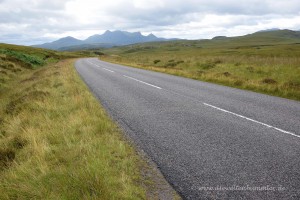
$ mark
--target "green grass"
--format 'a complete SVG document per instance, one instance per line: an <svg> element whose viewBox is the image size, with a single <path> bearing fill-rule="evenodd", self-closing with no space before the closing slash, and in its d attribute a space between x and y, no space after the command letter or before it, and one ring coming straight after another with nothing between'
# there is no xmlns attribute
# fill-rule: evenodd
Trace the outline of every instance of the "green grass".
<svg viewBox="0 0 300 200"><path fill-rule="evenodd" d="M204 81L216 83L233 87L249 90L282 97L296 100L300 100L300 39L297 39L298 35L295 36L288 31L281 31L279 36L272 33L258 33L242 37L230 38L225 38L209 40L160 42L140 44L114 48L105 50L104 53L100 58L107 61L145 69L157 71ZM285 39L281 38L287 34L291 34Z"/></svg>
<svg viewBox="0 0 300 200"><path fill-rule="evenodd" d="M75 55L30 48L20 47L19 49L10 51L1 57L1 70L8 78L1 90L0 99L0 199L142 199L146 199L150 196L156 198L152 193L158 192L154 185L150 188L153 179L147 175L151 170L135 150L123 137L120 131L100 106L98 101L90 92L78 75L73 65L74 60L70 59L54 62L56 60ZM35 65L31 60L37 58L39 59L46 55L52 61L46 66ZM7 60L7 56L15 56L16 59ZM30 56L20 58L19 54ZM174 193L174 199L178 196Z"/></svg>

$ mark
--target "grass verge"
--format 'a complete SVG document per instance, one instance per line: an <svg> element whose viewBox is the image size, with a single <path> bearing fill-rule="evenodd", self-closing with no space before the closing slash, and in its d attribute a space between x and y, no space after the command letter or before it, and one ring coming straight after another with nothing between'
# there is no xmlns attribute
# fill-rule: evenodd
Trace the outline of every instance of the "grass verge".
<svg viewBox="0 0 300 200"><path fill-rule="evenodd" d="M0 113L0 199L146 199L145 179L142 175L141 169L145 164L130 145L124 140L118 129L107 115L79 77L73 66L73 60L66 60L49 66L33 70L23 70L18 77L8 81L5 92L1 94Z"/></svg>

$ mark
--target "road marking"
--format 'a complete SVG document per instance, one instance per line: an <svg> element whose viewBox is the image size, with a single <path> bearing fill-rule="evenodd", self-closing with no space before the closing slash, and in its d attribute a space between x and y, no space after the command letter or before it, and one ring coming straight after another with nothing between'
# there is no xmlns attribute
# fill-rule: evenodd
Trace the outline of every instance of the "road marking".
<svg viewBox="0 0 300 200"><path fill-rule="evenodd" d="M237 116L250 121L263 125L269 128L272 128L278 131L294 136L300 138L300 136L288 131L286 131L282 129L272 126L256 120L246 117L242 115L240 115L236 113L220 108L212 105L211 104L203 103L205 105L218 110L221 111Z"/></svg>
<svg viewBox="0 0 300 200"><path fill-rule="evenodd" d="M115 72L106 68L102 67L102 69L103 69L110 72L114 73ZM100 67L100 66L89 61L86 62L89 62L91 64L97 66L95 67Z"/></svg>
<svg viewBox="0 0 300 200"><path fill-rule="evenodd" d="M93 63L89 61L86 61L89 63L97 67L101 67L99 66L98 65Z"/></svg>
<svg viewBox="0 0 300 200"><path fill-rule="evenodd" d="M162 89L163 88L150 84L145 82L131 77L130 76L122 75L125 77L136 81L150 86L154 87L158 89Z"/></svg>
<svg viewBox="0 0 300 200"><path fill-rule="evenodd" d="M114 71L104 68L103 69L108 71L114 73Z"/></svg>

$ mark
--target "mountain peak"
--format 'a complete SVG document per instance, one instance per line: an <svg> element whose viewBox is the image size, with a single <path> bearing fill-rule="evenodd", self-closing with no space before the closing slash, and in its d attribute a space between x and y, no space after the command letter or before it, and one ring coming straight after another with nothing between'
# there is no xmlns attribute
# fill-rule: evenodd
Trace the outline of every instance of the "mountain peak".
<svg viewBox="0 0 300 200"><path fill-rule="evenodd" d="M142 35L141 32L135 32L132 34L141 35Z"/></svg>
<svg viewBox="0 0 300 200"><path fill-rule="evenodd" d="M76 38L69 36L67 36L60 39L61 40L78 40Z"/></svg>
<svg viewBox="0 0 300 200"><path fill-rule="evenodd" d="M154 38L158 39L157 38L154 34L150 33L150 34L146 36L149 38L156 39Z"/></svg>

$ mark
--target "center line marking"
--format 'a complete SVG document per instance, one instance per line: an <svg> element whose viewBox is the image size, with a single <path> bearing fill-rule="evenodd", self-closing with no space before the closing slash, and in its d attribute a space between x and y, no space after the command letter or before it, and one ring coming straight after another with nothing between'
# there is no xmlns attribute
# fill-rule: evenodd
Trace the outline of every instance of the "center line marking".
<svg viewBox="0 0 300 200"><path fill-rule="evenodd" d="M294 136L300 138L300 136L288 131L286 131L282 129L272 126L256 120L246 117L242 115L240 115L236 113L220 108L212 105L211 104L203 103L205 105L218 110L221 111L237 116L250 121L263 125L269 128L272 128L278 131Z"/></svg>
<svg viewBox="0 0 300 200"><path fill-rule="evenodd" d="M114 72L114 71L104 68L102 69L106 70L110 72Z"/></svg>
<svg viewBox="0 0 300 200"><path fill-rule="evenodd" d="M93 63L89 61L86 61L89 63L97 67L101 67L99 66L98 65Z"/></svg>
<svg viewBox="0 0 300 200"><path fill-rule="evenodd" d="M115 72L106 68L102 67L102 69L103 69L110 72L114 73ZM100 67L100 66L89 61L86 62L89 62L91 64L97 66L95 67Z"/></svg>
<svg viewBox="0 0 300 200"><path fill-rule="evenodd" d="M154 87L158 89L162 89L163 88L150 84L143 81L141 81L137 79L133 78L129 76L123 75L125 77L136 81L150 86Z"/></svg>

